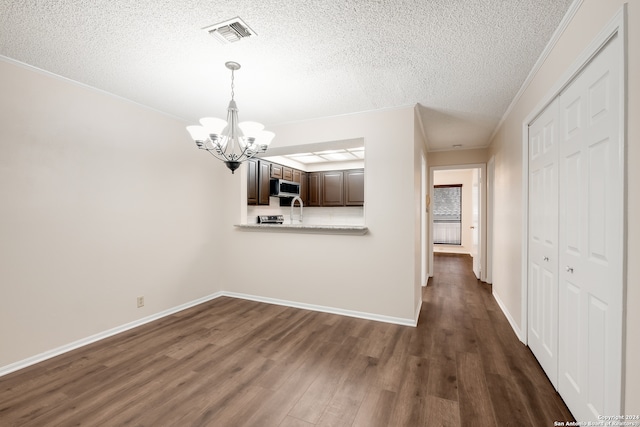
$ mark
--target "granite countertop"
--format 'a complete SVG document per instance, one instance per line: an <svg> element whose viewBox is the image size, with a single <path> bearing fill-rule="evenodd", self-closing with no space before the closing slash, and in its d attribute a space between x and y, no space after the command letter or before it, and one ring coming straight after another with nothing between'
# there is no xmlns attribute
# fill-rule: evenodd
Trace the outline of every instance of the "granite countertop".
<svg viewBox="0 0 640 427"><path fill-rule="evenodd" d="M368 227L360 225L325 225L303 224L255 224L236 224L235 227L241 230L250 231L263 231L276 232L280 231L285 232L311 233L322 234L342 234L363 235L368 232Z"/></svg>

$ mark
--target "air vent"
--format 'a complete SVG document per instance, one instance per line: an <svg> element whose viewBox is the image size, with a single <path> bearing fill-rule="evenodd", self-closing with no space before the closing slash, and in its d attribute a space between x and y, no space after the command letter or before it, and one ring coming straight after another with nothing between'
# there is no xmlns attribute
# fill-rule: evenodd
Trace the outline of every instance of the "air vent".
<svg viewBox="0 0 640 427"><path fill-rule="evenodd" d="M223 44L227 44L236 42L253 35L257 35L243 20L237 17L230 20L217 24L203 28L203 30L209 33L210 35Z"/></svg>

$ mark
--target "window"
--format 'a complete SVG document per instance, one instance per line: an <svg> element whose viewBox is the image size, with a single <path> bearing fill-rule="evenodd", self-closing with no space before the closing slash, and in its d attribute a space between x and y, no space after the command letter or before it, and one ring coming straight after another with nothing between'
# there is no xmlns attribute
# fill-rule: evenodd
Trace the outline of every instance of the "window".
<svg viewBox="0 0 640 427"><path fill-rule="evenodd" d="M454 185L438 185L434 186L433 208L434 234L434 244L461 245L461 240L462 184Z"/></svg>

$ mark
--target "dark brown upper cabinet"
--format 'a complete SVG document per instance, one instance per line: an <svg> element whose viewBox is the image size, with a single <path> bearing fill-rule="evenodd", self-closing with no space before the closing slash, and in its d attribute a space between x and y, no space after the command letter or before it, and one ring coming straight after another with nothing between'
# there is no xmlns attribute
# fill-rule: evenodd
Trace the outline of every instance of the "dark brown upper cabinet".
<svg viewBox="0 0 640 427"><path fill-rule="evenodd" d="M344 206L344 175L343 171L328 171L322 172L321 185L321 200L322 206Z"/></svg>
<svg viewBox="0 0 640 427"><path fill-rule="evenodd" d="M292 181L295 182L300 183L300 197L302 200L304 205L308 205L308 173L302 171L297 169L293 169L293 176Z"/></svg>
<svg viewBox="0 0 640 427"><path fill-rule="evenodd" d="M283 179L283 166L278 164L273 163L271 166L270 177L276 179L276 178Z"/></svg>
<svg viewBox="0 0 640 427"><path fill-rule="evenodd" d="M270 201L270 175L271 163L261 160L259 161L258 178L259 189L258 194L258 205L269 205Z"/></svg>
<svg viewBox="0 0 640 427"><path fill-rule="evenodd" d="M308 185L307 194L308 206L317 207L321 206L321 180L322 172L312 172L308 174Z"/></svg>
<svg viewBox="0 0 640 427"><path fill-rule="evenodd" d="M285 166L283 166L282 169L282 178L285 180L289 181L293 181L293 168Z"/></svg>
<svg viewBox="0 0 640 427"><path fill-rule="evenodd" d="M353 170L314 172L308 173L308 187L307 192L308 206L322 207L341 206L364 206L364 169L355 169Z"/></svg>
<svg viewBox="0 0 640 427"><path fill-rule="evenodd" d="M269 205L270 187L270 177L271 163L261 160L251 159L247 161L248 168L247 183L247 205Z"/></svg>
<svg viewBox="0 0 640 427"><path fill-rule="evenodd" d="M345 206L364 206L364 169L357 169L355 170L348 170L344 171L345 193Z"/></svg>
<svg viewBox="0 0 640 427"><path fill-rule="evenodd" d="M248 174L247 177L247 205L258 205L258 161L251 159L247 161Z"/></svg>

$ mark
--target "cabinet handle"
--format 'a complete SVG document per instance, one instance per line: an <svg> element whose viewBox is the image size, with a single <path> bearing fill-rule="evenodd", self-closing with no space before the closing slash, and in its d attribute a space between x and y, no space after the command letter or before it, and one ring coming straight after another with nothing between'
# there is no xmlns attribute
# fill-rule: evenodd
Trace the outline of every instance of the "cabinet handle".
<svg viewBox="0 0 640 427"><path fill-rule="evenodd" d="M566 268L566 272L573 273L574 271L575 270L571 267L567 266Z"/></svg>
<svg viewBox="0 0 640 427"><path fill-rule="evenodd" d="M549 262L547 261L549 261L549 257L545 256L544 258L543 256L543 261Z"/></svg>

